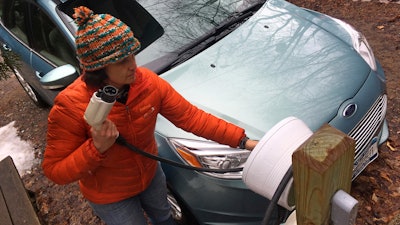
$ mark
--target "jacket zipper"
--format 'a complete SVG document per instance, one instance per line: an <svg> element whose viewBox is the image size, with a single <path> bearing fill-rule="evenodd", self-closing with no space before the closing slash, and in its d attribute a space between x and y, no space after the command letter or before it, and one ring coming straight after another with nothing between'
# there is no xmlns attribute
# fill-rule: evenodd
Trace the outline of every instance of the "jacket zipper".
<svg viewBox="0 0 400 225"><path fill-rule="evenodd" d="M131 128L129 130L133 131L132 126L133 121L132 118L131 111L128 105L125 105L125 108L127 113L129 124L127 125ZM140 172L140 177L142 177L144 173L144 169L142 163L138 160L137 159L135 160L137 164L139 169L140 169L139 174ZM133 143L130 144L132 144L136 142L136 137L134 132L131 132L129 135L132 137ZM141 179L142 190L144 188L145 184L143 179Z"/></svg>
<svg viewBox="0 0 400 225"><path fill-rule="evenodd" d="M128 126L131 128L128 130L132 131L133 130L132 127L133 120L132 118L131 111L128 105L125 105L125 107L129 123L128 121ZM133 141L134 143L136 139L135 136L134 132L130 132L130 134L129 134L131 137Z"/></svg>

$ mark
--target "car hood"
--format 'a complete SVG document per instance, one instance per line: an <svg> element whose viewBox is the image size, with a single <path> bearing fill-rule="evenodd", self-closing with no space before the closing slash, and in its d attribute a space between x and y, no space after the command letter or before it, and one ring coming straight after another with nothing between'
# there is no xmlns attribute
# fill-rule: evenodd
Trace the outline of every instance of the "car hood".
<svg viewBox="0 0 400 225"><path fill-rule="evenodd" d="M368 76L370 69L360 56L348 45L336 36L320 26L326 27L327 22L303 10L283 1L276 0L268 2L253 16L237 29L215 44L191 59L162 75L179 92L192 103L208 112L241 126L253 137L261 137L271 127L285 117L294 116L306 122L312 130L316 130L324 123L328 122L337 115L338 109L344 101L354 96ZM171 125L161 117L157 127L158 132L171 136L183 136L184 132L171 129Z"/></svg>

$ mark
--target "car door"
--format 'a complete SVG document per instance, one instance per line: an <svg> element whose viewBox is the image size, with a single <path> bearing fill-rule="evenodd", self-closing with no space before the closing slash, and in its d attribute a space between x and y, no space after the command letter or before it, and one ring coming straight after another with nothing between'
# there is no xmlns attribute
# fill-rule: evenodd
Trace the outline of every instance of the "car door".
<svg viewBox="0 0 400 225"><path fill-rule="evenodd" d="M31 84L34 84L36 79L35 74L30 65L31 61L32 50L29 46L29 30L27 25L28 19L27 14L28 6L27 2L10 0L0 0L1 35L0 36L2 44L2 50L15 55L16 57L12 57L17 60L12 63L13 70L16 77L24 89L30 97L36 104L41 106L46 104L45 103L40 95Z"/></svg>
<svg viewBox="0 0 400 225"><path fill-rule="evenodd" d="M28 0L0 0L2 28L1 38L4 43L3 48L8 51L12 51L20 57L21 62L14 66L14 70L19 81L33 101L40 106L47 105L51 105L59 90L47 90L43 88L39 81L41 77L56 67L67 64L71 64L77 68L78 63L75 57L75 52L73 46L71 46L48 14L44 12L40 6Z"/></svg>
<svg viewBox="0 0 400 225"><path fill-rule="evenodd" d="M63 34L63 33L55 23L52 18L59 16L54 12L51 18L41 7L34 4L29 4L29 9L30 25L32 32L32 41L31 46L33 50L32 54L31 65L37 72L37 76L41 77L56 67L68 64L75 66L78 70L78 62L75 56L75 50L72 44L69 44L69 42Z"/></svg>
<svg viewBox="0 0 400 225"><path fill-rule="evenodd" d="M23 62L29 63L31 56L31 50L29 46L28 31L26 21L28 18L26 17L27 5L24 1L4 0L0 0L0 4L1 10L0 9L1 27L1 34L2 46L4 50L8 51L12 51L20 57Z"/></svg>

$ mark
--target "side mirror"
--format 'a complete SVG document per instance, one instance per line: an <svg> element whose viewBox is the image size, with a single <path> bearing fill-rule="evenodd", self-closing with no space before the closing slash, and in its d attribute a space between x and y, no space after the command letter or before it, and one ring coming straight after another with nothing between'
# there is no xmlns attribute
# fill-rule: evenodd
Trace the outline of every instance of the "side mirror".
<svg viewBox="0 0 400 225"><path fill-rule="evenodd" d="M56 68L52 70L40 78L40 82L44 89L59 89L64 88L73 82L79 76L77 71L74 66L68 64Z"/></svg>

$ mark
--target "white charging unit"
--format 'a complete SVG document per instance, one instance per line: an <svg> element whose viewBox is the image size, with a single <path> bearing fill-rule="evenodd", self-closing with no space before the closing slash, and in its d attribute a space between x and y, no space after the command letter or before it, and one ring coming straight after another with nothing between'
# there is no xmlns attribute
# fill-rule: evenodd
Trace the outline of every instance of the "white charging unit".
<svg viewBox="0 0 400 225"><path fill-rule="evenodd" d="M299 119L294 117L287 117L279 122L268 131L261 139L251 153L244 166L242 179L249 189L269 199L272 198L282 179L292 164L292 155L294 151L310 137L313 133L305 123ZM278 202L279 205L289 210L294 210L295 204L293 189L293 177L288 183Z"/></svg>

